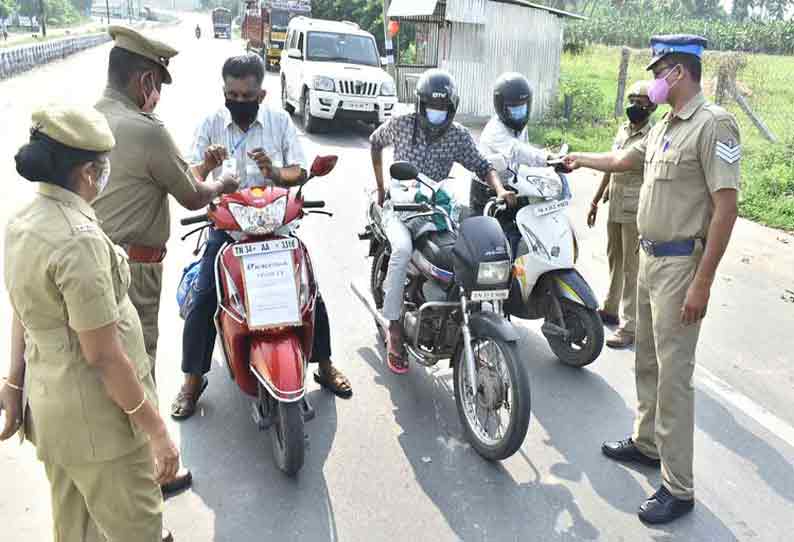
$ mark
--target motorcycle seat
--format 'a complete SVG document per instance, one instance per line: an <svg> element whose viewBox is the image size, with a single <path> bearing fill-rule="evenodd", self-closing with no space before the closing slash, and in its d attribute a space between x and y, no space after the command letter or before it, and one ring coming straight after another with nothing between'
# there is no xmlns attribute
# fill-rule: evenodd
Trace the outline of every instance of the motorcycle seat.
<svg viewBox="0 0 794 542"><path fill-rule="evenodd" d="M453 248L457 239L456 233L451 231L443 231L441 232L433 231L420 236L415 245L416 250L422 253L427 260L437 267L449 272L453 272Z"/></svg>

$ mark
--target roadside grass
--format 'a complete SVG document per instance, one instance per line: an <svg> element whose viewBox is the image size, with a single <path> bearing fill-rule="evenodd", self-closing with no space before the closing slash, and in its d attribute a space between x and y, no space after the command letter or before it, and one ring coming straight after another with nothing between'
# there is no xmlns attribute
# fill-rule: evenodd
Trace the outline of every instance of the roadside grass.
<svg viewBox="0 0 794 542"><path fill-rule="evenodd" d="M47 27L48 34L46 38L39 35L37 31L9 33L9 41L4 41L0 40L0 49L22 46L37 43L43 43L68 37L72 37L105 32L108 26L100 24L95 26L83 27L81 22L77 26L61 27ZM21 34L26 37L20 39Z"/></svg>
<svg viewBox="0 0 794 542"><path fill-rule="evenodd" d="M748 117L732 99L724 106L736 116L740 128L743 149L742 168L742 189L740 197L740 215L772 227L794 231L794 57L741 54L746 64L738 73L737 85L756 114L760 116L779 141L773 144L764 139ZM613 138L621 119L613 119L621 50L616 47L593 45L577 55L563 53L561 95L567 92L574 94L574 118L569 125L560 120L561 105L545 123L530 126L530 140L538 145L551 146L565 142L577 151L605 151L611 148ZM627 84L650 77L645 68L651 58L646 50L633 50L629 66ZM704 63L703 86L708 99L713 99L719 56L724 53L707 53ZM662 106L655 116L661 116L668 108ZM577 107L576 99L584 103Z"/></svg>

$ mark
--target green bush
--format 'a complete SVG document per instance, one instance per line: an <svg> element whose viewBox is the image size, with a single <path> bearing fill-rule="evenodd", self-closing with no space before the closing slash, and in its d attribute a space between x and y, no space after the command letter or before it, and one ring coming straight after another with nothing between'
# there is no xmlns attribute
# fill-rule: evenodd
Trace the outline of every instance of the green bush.
<svg viewBox="0 0 794 542"><path fill-rule="evenodd" d="M594 43L641 48L648 47L651 35L682 33L702 35L709 40L709 49L768 53L773 54L794 54L794 21L769 21L753 20L742 22L719 19L699 19L673 13L649 12L640 17L617 14L601 15L582 21L577 21L568 25L565 31L565 50L572 52L581 51L586 44Z"/></svg>
<svg viewBox="0 0 794 542"><path fill-rule="evenodd" d="M790 230L794 229L794 139L789 139L784 144L769 144L746 153L743 159L742 186L740 205L740 211L743 216L771 226Z"/></svg>
<svg viewBox="0 0 794 542"><path fill-rule="evenodd" d="M562 122L564 115L565 96L569 96L572 100L572 109L569 121L573 123L586 123L597 122L609 116L609 107L607 98L596 83L578 75L563 74L560 78L559 89L559 99L552 111L551 122Z"/></svg>

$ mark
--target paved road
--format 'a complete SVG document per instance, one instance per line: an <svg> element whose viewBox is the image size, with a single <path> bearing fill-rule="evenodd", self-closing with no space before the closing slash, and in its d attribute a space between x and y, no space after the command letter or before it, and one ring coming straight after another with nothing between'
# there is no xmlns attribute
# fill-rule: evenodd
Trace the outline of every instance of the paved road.
<svg viewBox="0 0 794 542"><path fill-rule="evenodd" d="M622 437L630 430L635 402L632 352L606 351L594 365L578 372L558 364L534 325L521 327L521 353L532 371L533 415L529 433L520 453L500 464L485 463L464 442L451 394L451 371L415 369L406 377L394 377L385 368L371 319L350 293L349 281L366 279L365 249L354 237L363 224L365 192L372 184L365 127L348 127L320 136L302 137L308 154L339 153L339 166L332 175L309 186L307 197L326 199L334 218L309 217L301 232L312 252L334 327L334 358L351 377L356 396L350 401L335 400L311 383L310 397L319 414L308 426L307 464L296 480L285 479L273 466L268 434L258 434L250 420L248 401L238 393L224 369L216 365L198 417L170 427L196 477L195 489L166 503L166 521L181 541L251 542L264 540L359 541L395 540L670 541L789 541L794 523L794 370L792 366L794 306L781 298L792 285L794 239L742 221L714 289L711 313L703 331L697 375L696 477L698 501L695 513L671 526L649 530L636 519L636 507L659 483L659 472L624 467L605 460L598 451L601 439ZM31 109L55 98L93 103L103 87L108 45L0 83L0 113L4 126L0 151L0 177L5 195L0 211L2 221L32 194L32 187L14 174L12 156L25 139ZM220 71L223 59L242 50L241 42L192 38L193 15L181 26L157 31L183 51L172 63L175 84L165 90L159 112L181 146L187 148L201 112L222 105ZM0 448L0 539L17 542L41 541L49 538L50 512L46 480L30 446L7 443ZM191 258L192 244L178 242L179 227L175 225L166 266L158 366L163 412L178 389L182 324L177 315L173 293L180 270ZM582 221L596 178L582 173L574 178L574 215L583 249L581 268L602 296L607 285L604 225L588 231ZM269 102L276 105L278 79L268 75ZM2 325L0 351L8 351L8 330ZM0 320L8 322L8 306L0 304ZM0 374L5 374L6 358L1 356ZM175 217L188 214L175 206Z"/></svg>

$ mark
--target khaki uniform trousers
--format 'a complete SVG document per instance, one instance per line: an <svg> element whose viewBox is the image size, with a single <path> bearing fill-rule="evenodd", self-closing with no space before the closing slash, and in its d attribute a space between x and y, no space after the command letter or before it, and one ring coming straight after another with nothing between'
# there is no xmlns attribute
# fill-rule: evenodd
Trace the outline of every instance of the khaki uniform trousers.
<svg viewBox="0 0 794 542"><path fill-rule="evenodd" d="M637 313L637 278L639 262L638 245L639 234L636 220L624 223L609 221L607 225L608 240L607 247L607 254L610 277L609 289L604 305L605 312L616 315L621 307L620 317L623 329L628 333L635 334Z"/></svg>
<svg viewBox="0 0 794 542"><path fill-rule="evenodd" d="M146 263L130 262L131 282L128 292L128 296L135 307L141 321L146 351L152 361L152 376L154 379L156 354L158 338L158 318L162 285L162 273L163 267L162 263Z"/></svg>
<svg viewBox="0 0 794 542"><path fill-rule="evenodd" d="M700 323L685 327L681 322L681 312L686 295L702 256L702 244L698 243L695 252L689 256L667 257L653 257L640 250L640 265L638 279L638 323L636 339L636 382L638 401L638 410L632 439L639 450L648 456L661 459L663 485L677 498L688 499L694 498L693 477L694 404L693 374L695 363L695 352L700 330Z"/></svg>
<svg viewBox="0 0 794 542"><path fill-rule="evenodd" d="M54 542L160 542L162 537L162 495L154 476L154 468L150 446L146 444L132 453L111 461L73 466L64 466L45 462L45 468L50 483L54 531Z"/></svg>

